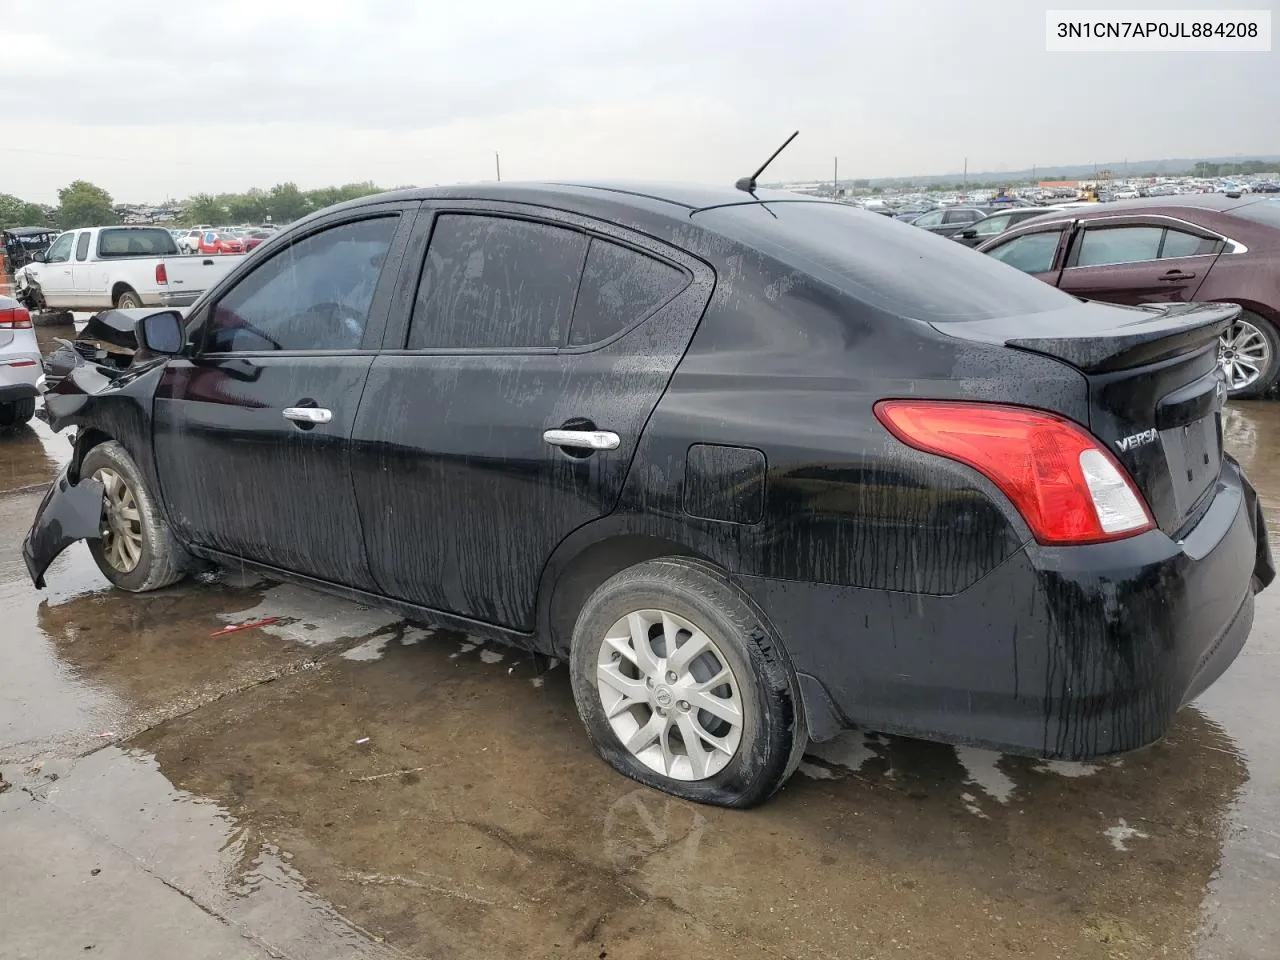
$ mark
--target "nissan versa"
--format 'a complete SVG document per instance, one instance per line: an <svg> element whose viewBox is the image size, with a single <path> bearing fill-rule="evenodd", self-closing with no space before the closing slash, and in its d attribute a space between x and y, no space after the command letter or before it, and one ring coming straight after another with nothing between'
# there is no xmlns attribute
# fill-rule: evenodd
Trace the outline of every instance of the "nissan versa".
<svg viewBox="0 0 1280 960"><path fill-rule="evenodd" d="M262 244L186 313L141 310L101 317L118 342L110 351L82 343L48 379L47 414L54 428L76 427L73 457L40 506L23 552L37 586L57 553L84 538L106 578L127 591L155 590L208 563L243 566L569 660L577 709L599 752L624 775L691 800L743 807L769 798L795 768L807 744L853 726L1076 760L1147 745L1237 656L1252 626L1254 595L1275 577L1255 491L1222 447L1217 339L1241 308L1217 303L1125 307L1083 302L951 240L844 205L763 191L630 185L495 185L389 193L318 212Z"/></svg>

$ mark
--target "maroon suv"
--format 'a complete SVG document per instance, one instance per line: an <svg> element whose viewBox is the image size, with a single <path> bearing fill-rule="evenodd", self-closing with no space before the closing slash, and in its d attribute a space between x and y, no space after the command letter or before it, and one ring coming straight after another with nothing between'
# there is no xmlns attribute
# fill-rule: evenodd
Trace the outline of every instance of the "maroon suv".
<svg viewBox="0 0 1280 960"><path fill-rule="evenodd" d="M1280 377L1280 199L1234 194L1203 194L1068 208L1030 221L979 246L980 250L1081 298L1130 305L1179 301L1224 301L1242 305L1244 313L1222 336L1219 357L1232 396L1243 399L1263 396Z"/></svg>

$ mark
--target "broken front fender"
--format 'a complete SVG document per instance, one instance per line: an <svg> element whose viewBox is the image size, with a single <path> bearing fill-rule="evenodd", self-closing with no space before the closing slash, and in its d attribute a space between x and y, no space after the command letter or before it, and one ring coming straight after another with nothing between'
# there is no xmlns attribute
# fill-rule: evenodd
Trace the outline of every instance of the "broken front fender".
<svg viewBox="0 0 1280 960"><path fill-rule="evenodd" d="M62 469L39 506L32 526L23 543L23 558L34 585L38 588L45 588L44 574L52 562L70 545L80 540L100 538L103 507L103 484L91 478L72 483L69 466Z"/></svg>

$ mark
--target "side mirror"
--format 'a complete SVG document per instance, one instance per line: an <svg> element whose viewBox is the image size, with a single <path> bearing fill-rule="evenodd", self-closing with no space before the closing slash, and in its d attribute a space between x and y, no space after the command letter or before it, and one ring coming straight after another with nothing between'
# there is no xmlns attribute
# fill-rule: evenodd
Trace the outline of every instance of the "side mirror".
<svg viewBox="0 0 1280 960"><path fill-rule="evenodd" d="M31 258L33 262L43 263L47 262L45 252L39 251L33 254Z"/></svg>
<svg viewBox="0 0 1280 960"><path fill-rule="evenodd" d="M135 324L135 335L140 348L152 353L167 355L177 355L183 351L186 341L186 334L182 316L176 311L169 310L150 314L138 320Z"/></svg>

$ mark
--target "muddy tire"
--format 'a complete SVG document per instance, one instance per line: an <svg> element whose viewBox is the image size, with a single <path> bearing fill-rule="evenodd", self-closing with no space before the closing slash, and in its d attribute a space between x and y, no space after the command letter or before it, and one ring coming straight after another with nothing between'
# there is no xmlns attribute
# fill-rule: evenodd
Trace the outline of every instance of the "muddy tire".
<svg viewBox="0 0 1280 960"><path fill-rule="evenodd" d="M642 563L619 573L600 586L584 605L575 625L570 663L572 686L577 707L589 735L602 757L627 777L668 793L695 802L742 808L759 804L774 794L794 771L808 742L794 676L782 648L747 598L716 569L688 558L669 558Z"/></svg>
<svg viewBox="0 0 1280 960"><path fill-rule="evenodd" d="M1271 390L1280 376L1280 333L1272 323L1255 313L1245 310L1221 337L1219 356L1227 374L1230 398L1241 400L1262 398ZM1235 351L1253 367L1230 363L1229 359ZM1251 375L1256 367L1256 377Z"/></svg>
<svg viewBox="0 0 1280 960"><path fill-rule="evenodd" d="M94 477L104 483L104 537L88 541L90 552L104 576L116 586L126 591L141 593L161 588L182 579L187 570L186 555L169 530L137 466L127 452L118 442L110 441L92 448L83 459L79 475L84 478Z"/></svg>
<svg viewBox="0 0 1280 960"><path fill-rule="evenodd" d="M15 401L0 403L0 434L11 432L20 428L34 417L36 406L35 398L27 398Z"/></svg>
<svg viewBox="0 0 1280 960"><path fill-rule="evenodd" d="M143 306L140 296L133 289L126 288L115 298L115 307L118 309L137 309Z"/></svg>

